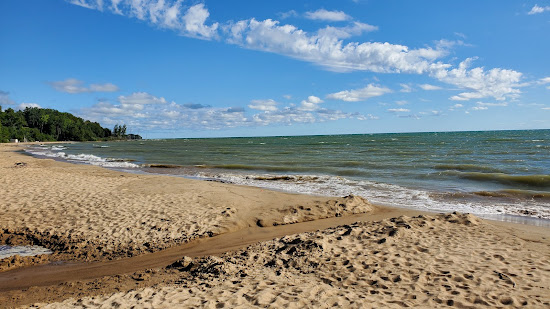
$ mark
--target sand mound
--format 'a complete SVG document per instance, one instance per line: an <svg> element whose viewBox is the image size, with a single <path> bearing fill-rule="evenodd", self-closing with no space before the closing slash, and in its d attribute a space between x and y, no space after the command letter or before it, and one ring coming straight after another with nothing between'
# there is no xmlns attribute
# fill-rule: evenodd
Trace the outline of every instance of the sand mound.
<svg viewBox="0 0 550 309"><path fill-rule="evenodd" d="M158 288L146 288L124 293L68 301L44 306L48 308L69 307L134 306L148 308L166 308L175 306L216 308L231 307L286 307L291 308L314 307L326 308L330 307L373 308L429 307L490 308L509 307L549 308L550 304L550 247L548 241L543 243L524 240L472 216L455 213L444 215L393 218L377 222L361 222L311 233L303 233L256 244L241 250L218 257L192 258L186 257L168 267L181 271L180 284Z"/></svg>
<svg viewBox="0 0 550 309"><path fill-rule="evenodd" d="M261 227L282 225L315 220L346 215L371 212L373 208L369 202L363 198L358 196L350 195L337 200L331 200L324 202L317 201L310 205L287 206L283 208L273 208L265 210L260 210L260 214L256 218L256 225Z"/></svg>

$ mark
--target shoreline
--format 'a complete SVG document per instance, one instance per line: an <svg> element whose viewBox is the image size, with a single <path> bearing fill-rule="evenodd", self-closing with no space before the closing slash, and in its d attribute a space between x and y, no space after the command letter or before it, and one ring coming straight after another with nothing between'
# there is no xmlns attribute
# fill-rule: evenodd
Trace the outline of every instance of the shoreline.
<svg viewBox="0 0 550 309"><path fill-rule="evenodd" d="M125 173L141 175L164 176L168 176L193 180L212 182L218 182L231 185L242 186L257 188L284 193L306 195L316 197L326 197L327 195L321 194L297 192L274 187L265 186L250 184L241 184L215 178L206 178L182 174L177 174L167 173L165 169L161 168L157 171L149 167L141 167L136 169L120 167L98 166L108 170ZM475 215L488 220L530 225L542 227L550 228L550 219L541 218L524 215L499 213L473 213ZM450 210L442 208L424 208L417 206L409 206L397 205L389 203L372 203L375 205L383 207L398 208L406 210L414 210L437 214L452 211L460 211L458 210ZM27 152L21 147L21 150L24 155L40 159L49 159L60 162L79 165L92 166L97 166L87 162L70 161L57 157L52 157L37 155ZM76 143L68 141L69 142L49 142L50 144L63 143ZM43 143L29 142L24 145L42 144ZM163 167L168 166L163 164L158 164ZM91 142L81 142L84 143L93 143ZM18 143L23 146L24 143Z"/></svg>
<svg viewBox="0 0 550 309"><path fill-rule="evenodd" d="M319 306L318 300L336 299L339 304L361 304L361 298L354 294L356 290L378 298L379 306L395 307L401 291L408 291L415 286L440 295L434 298L418 295L418 300L401 300L406 304L430 306L453 303L474 304L499 305L508 304L546 306L550 301L544 294L550 290L550 268L546 262L550 257L550 228L478 219L470 215L447 215L373 205L358 197L335 198L283 193L260 188L153 175L129 174L88 165L77 165L15 153L17 147L0 147L0 163L3 201L0 205L3 215L0 221L3 243L43 242L55 252L52 256L38 258L37 264L65 261L57 265L31 266L0 273L1 308L38 302L45 307L97 306L114 300L121 305L141 304L131 296L147 291L144 301L161 298L161 303L191 305L196 297L210 303L225 300L227 305L284 306L287 299L276 293L264 282L271 282L285 291L294 282L302 282L301 293L321 288L324 296L301 295L306 305ZM446 269L448 265L463 277L453 277L459 283L436 283L407 277L406 273L418 271L420 275L428 268ZM488 273L466 289L459 287L471 271ZM72 267L84 267L93 277L56 275ZM38 282L32 279L34 271L40 270L44 277L58 280ZM28 279L21 278L23 285L9 287L14 277L26 273ZM358 262L378 267L378 275L367 271ZM493 285L501 290L483 296L477 292L490 290ZM235 300L227 299L221 291L235 291ZM132 261L148 259L156 263L138 265ZM234 265L234 261L250 256L265 262L258 263L247 258ZM487 255L484 259L471 254L476 250ZM242 290L252 294L251 301L241 295ZM392 268L400 278L384 273ZM440 291L442 285L453 286L452 290ZM516 283L530 290L514 290ZM371 282L385 282L386 278L394 278L382 285ZM94 272L104 266L107 272ZM390 255L394 265L387 263ZM169 259L156 258L165 254ZM349 279L340 278L346 272Z"/></svg>

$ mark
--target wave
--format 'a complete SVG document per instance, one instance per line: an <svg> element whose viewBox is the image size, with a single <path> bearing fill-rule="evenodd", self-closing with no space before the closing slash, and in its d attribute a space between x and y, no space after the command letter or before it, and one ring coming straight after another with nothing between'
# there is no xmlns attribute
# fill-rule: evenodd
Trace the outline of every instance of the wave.
<svg viewBox="0 0 550 309"><path fill-rule="evenodd" d="M473 194L480 196L488 197L507 198L524 198L529 199L546 200L550 200L550 192L544 192L529 190L507 189L508 190L490 191L483 191L473 192Z"/></svg>
<svg viewBox="0 0 550 309"><path fill-rule="evenodd" d="M217 180L228 183L266 188L288 192L327 196L343 196L351 194L361 196L373 203L378 204L433 211L457 211L482 215L509 214L550 219L550 193L524 190L505 190L491 193L485 192L474 193L462 192L433 192L423 189L418 189L391 184L364 180L356 180L338 176L316 175L292 175L242 174L221 172L200 169L196 174L189 175L200 179ZM497 196L500 194L515 198L494 200L491 196ZM537 203L532 203L535 198Z"/></svg>
<svg viewBox="0 0 550 309"><path fill-rule="evenodd" d="M478 171L487 172L502 173L502 171L498 169L491 167L472 164L440 164L435 166L434 165L434 169L439 170L446 170L467 171Z"/></svg>
<svg viewBox="0 0 550 309"><path fill-rule="evenodd" d="M440 174L455 176L459 178L477 181L482 182L490 182L503 184L508 185L519 185L531 187L544 188L550 188L550 175L511 175L503 173L493 173L471 172L447 171Z"/></svg>
<svg viewBox="0 0 550 309"><path fill-rule="evenodd" d="M180 168L184 167L180 165L166 164L145 164L147 165L143 165L143 167L156 168Z"/></svg>
<svg viewBox="0 0 550 309"><path fill-rule="evenodd" d="M295 167L287 166L260 166L241 164L220 164L218 165L197 165L197 167L212 169L236 170L247 171L256 171L279 172L287 172L285 173L310 171L315 168L293 166Z"/></svg>
<svg viewBox="0 0 550 309"><path fill-rule="evenodd" d="M56 158L72 162L76 162L111 168L139 168L140 165L133 163L131 163L129 159L109 158L104 158L90 154L68 154L62 151L58 151L62 148L54 146L48 149L44 149L43 147L31 148L26 149L26 151L34 155L52 158Z"/></svg>

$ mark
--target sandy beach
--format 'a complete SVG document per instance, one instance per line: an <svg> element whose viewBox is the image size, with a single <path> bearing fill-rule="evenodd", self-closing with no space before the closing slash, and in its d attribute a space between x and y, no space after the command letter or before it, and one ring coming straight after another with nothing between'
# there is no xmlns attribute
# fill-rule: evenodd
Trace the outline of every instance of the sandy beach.
<svg viewBox="0 0 550 309"><path fill-rule="evenodd" d="M17 152L21 146L0 144L0 245L40 245L52 250L54 254L32 257L12 257L0 260L0 307L91 308L100 307L149 308L196 307L216 308L251 307L333 307L378 308L424 307L494 308L505 307L548 308L550 304L550 229L483 220L468 214L437 214L373 205L358 196L324 197L284 193L257 188L175 177L125 173L86 165L78 165L31 157Z"/></svg>

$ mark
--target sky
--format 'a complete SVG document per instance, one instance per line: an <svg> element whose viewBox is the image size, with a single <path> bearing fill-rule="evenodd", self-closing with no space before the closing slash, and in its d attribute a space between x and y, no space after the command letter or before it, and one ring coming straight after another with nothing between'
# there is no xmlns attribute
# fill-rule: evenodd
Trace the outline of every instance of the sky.
<svg viewBox="0 0 550 309"><path fill-rule="evenodd" d="M0 7L0 104L4 108L23 109L27 107L52 108L94 121L110 129L116 124L126 124L129 131L150 138L301 135L524 129L549 129L550 122L550 0L521 1L503 0L426 1L370 0L309 1L177 0L1 0Z"/></svg>

